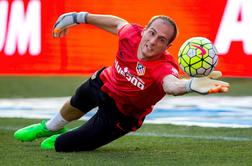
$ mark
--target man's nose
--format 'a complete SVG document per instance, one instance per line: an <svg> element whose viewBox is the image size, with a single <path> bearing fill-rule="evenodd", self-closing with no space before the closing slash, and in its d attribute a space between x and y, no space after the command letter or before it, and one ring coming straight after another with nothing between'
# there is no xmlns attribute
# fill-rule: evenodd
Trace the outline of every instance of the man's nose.
<svg viewBox="0 0 252 166"><path fill-rule="evenodd" d="M155 45L157 40L157 38L158 37L154 36L149 40L151 44L151 45Z"/></svg>

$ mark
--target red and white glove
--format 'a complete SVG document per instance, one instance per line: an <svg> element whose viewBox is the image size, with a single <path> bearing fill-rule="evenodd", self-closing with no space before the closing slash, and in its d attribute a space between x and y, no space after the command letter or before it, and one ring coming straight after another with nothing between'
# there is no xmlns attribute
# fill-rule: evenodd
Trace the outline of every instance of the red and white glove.
<svg viewBox="0 0 252 166"><path fill-rule="evenodd" d="M202 94L220 93L223 93L228 92L229 88L229 83L223 81L215 80L216 79L221 77L222 75L220 71L213 71L209 76L205 77L195 77L190 79L186 84L186 88L187 92L191 92L192 91Z"/></svg>
<svg viewBox="0 0 252 166"><path fill-rule="evenodd" d="M89 12L78 12L80 13L74 12L69 12L71 13L66 13L60 16L59 17L54 25L53 30L53 37L57 38L58 37L62 37L66 35L67 29L68 28L75 25L82 23L86 23L86 17L88 13Z"/></svg>

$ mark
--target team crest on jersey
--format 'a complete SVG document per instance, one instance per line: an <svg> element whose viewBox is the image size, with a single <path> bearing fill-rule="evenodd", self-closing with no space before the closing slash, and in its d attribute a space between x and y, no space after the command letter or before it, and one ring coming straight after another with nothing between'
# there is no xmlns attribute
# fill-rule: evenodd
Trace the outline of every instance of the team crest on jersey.
<svg viewBox="0 0 252 166"><path fill-rule="evenodd" d="M142 63L137 62L136 69L137 75L139 76L143 76L145 73L146 67L141 64Z"/></svg>

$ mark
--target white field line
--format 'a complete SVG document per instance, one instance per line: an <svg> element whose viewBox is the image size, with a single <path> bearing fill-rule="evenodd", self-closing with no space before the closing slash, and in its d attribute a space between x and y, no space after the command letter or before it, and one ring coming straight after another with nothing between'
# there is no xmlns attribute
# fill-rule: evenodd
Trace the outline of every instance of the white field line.
<svg viewBox="0 0 252 166"><path fill-rule="evenodd" d="M178 134L159 133L147 132L134 132L136 133L131 133L127 135L137 136L152 137L157 137L174 138L186 138L195 139L212 140L216 140L233 141L251 141L252 139L252 138L248 137L235 137L225 136L221 136L199 135L194 135Z"/></svg>
<svg viewBox="0 0 252 166"><path fill-rule="evenodd" d="M5 126L0 126L0 130L6 130L11 131L15 131L21 128L21 127Z"/></svg>
<svg viewBox="0 0 252 166"><path fill-rule="evenodd" d="M155 137L172 138L181 138L181 139L185 138L194 139L209 140L213 140L230 141L251 141L252 139L252 138L248 137L240 137L222 136L213 136L207 135L209 136L203 135L198 135L174 134L163 133L145 132L132 132L126 135L133 136L151 137ZM13 133L21 127L4 126L0 126L0 130L4 130L13 131Z"/></svg>

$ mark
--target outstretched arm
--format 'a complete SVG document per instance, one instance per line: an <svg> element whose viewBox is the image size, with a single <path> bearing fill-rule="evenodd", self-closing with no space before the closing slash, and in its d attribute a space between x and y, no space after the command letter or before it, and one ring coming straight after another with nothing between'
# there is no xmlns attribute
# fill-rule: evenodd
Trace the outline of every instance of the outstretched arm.
<svg viewBox="0 0 252 166"><path fill-rule="evenodd" d="M208 77L198 77L192 78L188 80L183 79L179 79L172 75L167 75L163 80L163 87L164 91L168 94L177 95L182 95L189 92L196 92L200 94L220 93L223 93L228 92L229 88L229 83L217 80L216 79L220 77L221 77L221 72L217 71L213 71Z"/></svg>
<svg viewBox="0 0 252 166"><path fill-rule="evenodd" d="M123 19L116 16L110 15L106 15L92 14L88 14L86 19L88 24L91 24L96 26L104 30L112 33L113 34L117 35L121 27L128 23L127 21Z"/></svg>
<svg viewBox="0 0 252 166"><path fill-rule="evenodd" d="M75 13L77 12L72 12L70 13L66 13L60 16L59 17L56 22L53 29L53 36L56 37L63 37L66 33L67 29L72 26L74 26L78 24L90 24L98 27L106 31L117 35L121 27L128 23L127 21L123 19L116 16L111 15L91 14L87 12L83 12Z"/></svg>
<svg viewBox="0 0 252 166"><path fill-rule="evenodd" d="M177 96L178 95L183 95L183 94L187 93L186 85L188 81L188 80L179 79L176 77L172 75L168 75L164 77L163 82L163 88L166 93L169 94Z"/></svg>

